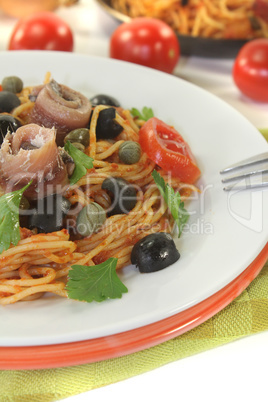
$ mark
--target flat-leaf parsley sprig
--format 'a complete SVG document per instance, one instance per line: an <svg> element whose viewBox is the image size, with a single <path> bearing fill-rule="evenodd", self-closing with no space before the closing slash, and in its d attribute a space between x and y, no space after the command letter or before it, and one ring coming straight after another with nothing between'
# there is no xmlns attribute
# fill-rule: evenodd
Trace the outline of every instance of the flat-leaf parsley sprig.
<svg viewBox="0 0 268 402"><path fill-rule="evenodd" d="M97 265L93 266L73 265L68 274L69 278L66 287L69 298L81 301L91 302L94 301L101 302L107 299L121 298L123 293L127 293L128 290L118 277L116 272L117 258L109 258L109 259Z"/></svg>
<svg viewBox="0 0 268 402"><path fill-rule="evenodd" d="M189 218L189 214L184 207L184 202L181 201L181 197L179 192L175 193L173 188L169 184L165 183L165 181L161 175L155 170L152 173L152 175L156 184L170 211L177 225L179 233L178 232L178 237L180 237L182 232L183 227Z"/></svg>
<svg viewBox="0 0 268 402"><path fill-rule="evenodd" d="M20 202L24 191L30 186L31 182L22 188L22 189L5 194L0 197L0 253L9 248L12 243L15 247L17 245L20 239L19 211Z"/></svg>
<svg viewBox="0 0 268 402"><path fill-rule="evenodd" d="M141 112L137 109L136 108L132 108L130 111L133 116L136 117L137 117L142 120L147 121L151 118L154 117L154 113L152 109L153 108L151 108L144 106Z"/></svg>
<svg viewBox="0 0 268 402"><path fill-rule="evenodd" d="M72 185L76 183L78 181L87 173L87 169L89 169L93 168L93 158L90 157L72 145L70 141L67 141L67 142L64 147L65 151L71 156L74 161L75 165L75 168L73 173L70 179L70 184Z"/></svg>

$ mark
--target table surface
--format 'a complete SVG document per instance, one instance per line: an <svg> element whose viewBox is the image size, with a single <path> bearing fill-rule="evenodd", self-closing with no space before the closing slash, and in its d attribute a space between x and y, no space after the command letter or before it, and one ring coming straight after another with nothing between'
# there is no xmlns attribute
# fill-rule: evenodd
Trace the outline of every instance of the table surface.
<svg viewBox="0 0 268 402"><path fill-rule="evenodd" d="M93 401L133 401L142 400L149 396L151 401L173 400L194 401L198 399L218 402L230 400L257 401L267 401L266 390L267 376L266 363L268 359L268 331L263 333L248 337L200 354L168 364L162 367L127 380L78 395L64 400L68 402ZM256 126L260 128L268 127L268 105L251 101L242 96L233 83L231 75L233 60L221 59L207 59L189 56L181 57L174 74L207 90L224 100L243 114ZM70 8L59 8L55 12L69 23L74 33L75 45L74 52L107 57L109 53L109 37L119 23L109 15L93 0L81 0L78 4ZM0 10L0 50L6 50L11 32L17 20L4 14Z"/></svg>

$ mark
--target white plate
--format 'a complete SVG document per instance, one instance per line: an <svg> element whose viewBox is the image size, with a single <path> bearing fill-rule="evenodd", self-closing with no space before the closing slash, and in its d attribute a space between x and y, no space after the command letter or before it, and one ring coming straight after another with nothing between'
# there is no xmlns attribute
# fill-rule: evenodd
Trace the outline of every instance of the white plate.
<svg viewBox="0 0 268 402"><path fill-rule="evenodd" d="M268 145L256 128L235 110L211 94L176 77L140 66L108 59L68 53L52 52L12 52L0 52L1 76L18 75L23 79L25 85L37 85L42 83L47 70L52 73L53 78L89 96L99 93L105 93L116 97L124 108L149 106L153 108L155 115L176 128L190 145L202 172L199 185L202 192L187 203L192 218L181 239L177 242L181 257L175 265L157 273L141 275L135 267L128 267L121 272L121 278L130 291L121 299L89 304L51 296L32 302L24 302L0 308L1 321L0 332L0 346L26 346L55 344L85 340L118 333L147 325L185 310L212 295L236 278L254 259L266 244L268 237L268 191L247 191L227 193L223 191L219 170L236 161L268 150Z"/></svg>

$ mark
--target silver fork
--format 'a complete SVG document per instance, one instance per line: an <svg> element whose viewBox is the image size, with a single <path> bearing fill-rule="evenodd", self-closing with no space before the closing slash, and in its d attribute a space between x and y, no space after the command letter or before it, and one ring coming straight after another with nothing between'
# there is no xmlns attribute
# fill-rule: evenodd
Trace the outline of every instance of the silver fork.
<svg viewBox="0 0 268 402"><path fill-rule="evenodd" d="M226 177L222 179L222 183L229 183L223 189L227 191L234 189L236 190L245 189L259 188L263 187L268 186L268 152L266 152L247 159L246 159L227 167L219 172L221 173L219 174L226 175ZM232 174L228 176L227 174Z"/></svg>

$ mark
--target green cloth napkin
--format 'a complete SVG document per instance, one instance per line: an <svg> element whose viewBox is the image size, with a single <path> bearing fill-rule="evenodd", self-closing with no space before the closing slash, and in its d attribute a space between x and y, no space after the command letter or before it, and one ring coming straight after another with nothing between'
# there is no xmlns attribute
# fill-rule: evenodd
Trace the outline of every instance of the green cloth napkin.
<svg viewBox="0 0 268 402"><path fill-rule="evenodd" d="M231 304L201 325L188 332L173 339L151 348L125 356L95 363L63 368L38 370L10 371L0 371L0 402L44 402L55 401L110 384L115 383L145 372L152 370L170 362L175 361L224 344L249 335L268 330L268 263L266 263L259 275ZM268 130L261 130L264 136L268 141Z"/></svg>

